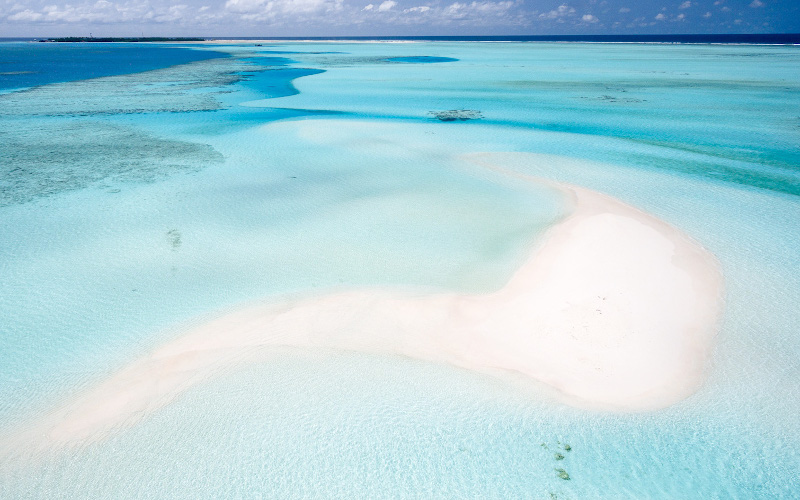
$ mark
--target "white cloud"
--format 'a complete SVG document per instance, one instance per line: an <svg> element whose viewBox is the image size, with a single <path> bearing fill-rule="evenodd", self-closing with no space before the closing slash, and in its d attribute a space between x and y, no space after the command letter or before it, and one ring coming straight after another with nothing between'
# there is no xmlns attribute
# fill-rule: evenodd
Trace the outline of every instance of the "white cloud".
<svg viewBox="0 0 800 500"><path fill-rule="evenodd" d="M157 22L171 22L178 21L186 17L186 13L187 5L176 5L169 7L167 11L153 17L153 20Z"/></svg>
<svg viewBox="0 0 800 500"><path fill-rule="evenodd" d="M297 14L327 13L343 9L343 0L274 0L270 2L283 16L291 16Z"/></svg>
<svg viewBox="0 0 800 500"><path fill-rule="evenodd" d="M655 19L661 21L665 20L666 18L666 17L663 13L659 13L659 14L655 16Z"/></svg>
<svg viewBox="0 0 800 500"><path fill-rule="evenodd" d="M537 18L580 25L600 22L593 14L582 15L566 3L542 14L525 6L525 0L373 0L367 5L346 0L60 0L0 0L0 31L15 24L24 31L23 25L33 23L47 23L52 26L75 24L87 26L112 23L119 26L102 34L137 32L146 25L169 24L181 27L180 32L207 32L207 27L218 26L217 32L235 32L245 36L263 34L266 27L277 36L309 33L313 30L324 31L326 27L335 27L339 32L346 31L351 26L366 26L370 24L376 27L412 25L443 26L442 33L453 33L459 26L489 27L500 33L504 27L528 26ZM158 33L165 28L153 28Z"/></svg>
<svg viewBox="0 0 800 500"><path fill-rule="evenodd" d="M632 9L625 7L623 7L619 9L619 13L629 13L631 10Z"/></svg>
<svg viewBox="0 0 800 500"><path fill-rule="evenodd" d="M491 1L491 0L465 2L457 1L447 4L441 4L438 0L426 5L413 5L402 9L396 0L385 0L380 5L370 4L357 11L348 11L346 8L338 19L341 25L371 23L376 22L392 26L415 25L448 26L518 26L531 24L529 18L519 12L514 12L514 8L522 4L522 0Z"/></svg>
<svg viewBox="0 0 800 500"><path fill-rule="evenodd" d="M35 12L29 9L24 10L11 15L7 19L11 21L34 22L40 20L43 16L41 13Z"/></svg>
<svg viewBox="0 0 800 500"><path fill-rule="evenodd" d="M370 4L362 8L360 12L353 13L349 18L343 17L342 24L349 23L379 22L396 25L430 24L438 26L442 25L487 26L512 25L524 25L529 24L528 20L524 15L511 12L514 7L521 5L521 0L493 1L489 0L466 2L455 1L449 4L442 5L437 2L426 5L419 5L401 9L397 8L399 4L394 0L386 0L378 6Z"/></svg>
<svg viewBox="0 0 800 500"><path fill-rule="evenodd" d="M238 16L242 21L259 22L270 21L275 22L292 18L297 21L301 21L318 16L341 10L343 5L343 0L228 0L225 4L225 10Z"/></svg>
<svg viewBox="0 0 800 500"><path fill-rule="evenodd" d="M245 13L259 11L266 2L266 0L227 0L225 4L225 9L232 12Z"/></svg>
<svg viewBox="0 0 800 500"><path fill-rule="evenodd" d="M712 13L710 11L703 14L704 19L705 18L708 18L712 17Z"/></svg>
<svg viewBox="0 0 800 500"><path fill-rule="evenodd" d="M748 5L752 8L758 8L763 6L765 4L759 0L754 0Z"/></svg>
<svg viewBox="0 0 800 500"><path fill-rule="evenodd" d="M685 20L686 17L685 14L681 13L676 18L677 21L681 21Z"/></svg>
<svg viewBox="0 0 800 500"><path fill-rule="evenodd" d="M599 22L599 19L595 16L590 14L586 14L581 17L582 21L589 23L595 23Z"/></svg>
<svg viewBox="0 0 800 500"><path fill-rule="evenodd" d="M545 13L540 14L539 17L541 19L556 19L568 16L575 15L576 10L566 4L561 4L558 8Z"/></svg>
<svg viewBox="0 0 800 500"><path fill-rule="evenodd" d="M468 4L457 2L452 3L441 11L441 15L446 18L452 20L464 20L471 19L476 20L482 17L502 17L514 6L514 2L510 1L497 2L489 1L474 1Z"/></svg>
<svg viewBox="0 0 800 500"><path fill-rule="evenodd" d="M689 0L685 0L679 7L679 9L687 9L693 6L692 2Z"/></svg>
<svg viewBox="0 0 800 500"><path fill-rule="evenodd" d="M129 21L151 20L155 18L154 9L145 1L124 1L116 3L106 0L97 0L93 3L89 2L59 5L52 4L41 7L38 12L30 8L19 9L18 4L12 7L11 11L20 10L6 18L9 22L39 22L55 24L60 23L93 23L97 24L118 23ZM159 14L173 15L187 6L178 4L167 9L158 9Z"/></svg>

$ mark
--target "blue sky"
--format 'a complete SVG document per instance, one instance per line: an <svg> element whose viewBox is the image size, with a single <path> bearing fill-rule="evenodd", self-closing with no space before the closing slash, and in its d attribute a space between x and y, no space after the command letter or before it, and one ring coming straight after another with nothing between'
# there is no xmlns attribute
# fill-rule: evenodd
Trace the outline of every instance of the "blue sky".
<svg viewBox="0 0 800 500"><path fill-rule="evenodd" d="M29 36L137 36L142 35L261 36L410 35L493 35L723 33L773 33L800 32L800 0L0 0L0 37Z"/></svg>

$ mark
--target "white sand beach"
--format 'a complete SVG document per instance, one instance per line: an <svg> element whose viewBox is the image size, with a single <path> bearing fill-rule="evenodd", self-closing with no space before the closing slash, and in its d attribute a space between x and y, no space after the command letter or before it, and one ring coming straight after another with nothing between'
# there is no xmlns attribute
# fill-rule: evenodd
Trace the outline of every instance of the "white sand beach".
<svg viewBox="0 0 800 500"><path fill-rule="evenodd" d="M130 426L227 366L238 363L271 346L337 349L407 356L499 376L524 377L554 389L568 404L617 411L642 411L666 407L690 395L702 383L705 363L712 347L722 303L723 280L715 257L674 227L606 195L573 186L556 184L575 208L567 218L550 229L529 258L502 289L482 295L445 294L427 295L389 289L355 290L299 300L250 306L190 329L51 414L28 433L16 435L19 444L31 450L100 441L113 430ZM472 162L493 169L493 154L470 156ZM542 181L513 173L522 183ZM547 161L544 156L529 155L531 162Z"/></svg>

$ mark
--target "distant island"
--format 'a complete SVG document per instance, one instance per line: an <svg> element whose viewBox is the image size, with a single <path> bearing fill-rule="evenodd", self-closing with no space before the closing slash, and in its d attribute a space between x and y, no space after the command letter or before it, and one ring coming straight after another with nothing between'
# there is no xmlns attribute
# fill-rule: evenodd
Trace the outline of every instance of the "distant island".
<svg viewBox="0 0 800 500"><path fill-rule="evenodd" d="M39 40L41 42L59 42L64 43L87 42L103 42L107 43L112 42L201 42L206 40L203 38L191 38L169 37L132 37L128 38L122 37L107 37L103 38L89 37L64 37L62 38L54 38Z"/></svg>

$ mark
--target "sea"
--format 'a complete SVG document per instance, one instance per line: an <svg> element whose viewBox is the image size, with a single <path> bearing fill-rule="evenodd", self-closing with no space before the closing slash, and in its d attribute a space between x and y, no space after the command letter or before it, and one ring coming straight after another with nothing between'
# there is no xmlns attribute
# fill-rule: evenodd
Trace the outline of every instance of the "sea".
<svg viewBox="0 0 800 500"><path fill-rule="evenodd" d="M461 39L237 40L185 44L0 42L0 499L117 498L800 499L800 56L796 35L777 38L610 40ZM514 155L502 166L520 173L573 184L612 195L681 229L719 258L725 282L724 311L703 383L692 396L665 409L643 412L600 411L573 407L547 393L462 369L396 356L321 349L273 348L261 353L258 362L234 363L165 406L99 439L28 456L2 445L30 424L180 334L182 325L197 324L244 305L359 288L402 287L426 292L482 293L502 287L548 230L570 212L559 196L475 167L465 157L485 153L538 153L560 161L530 163Z"/></svg>

